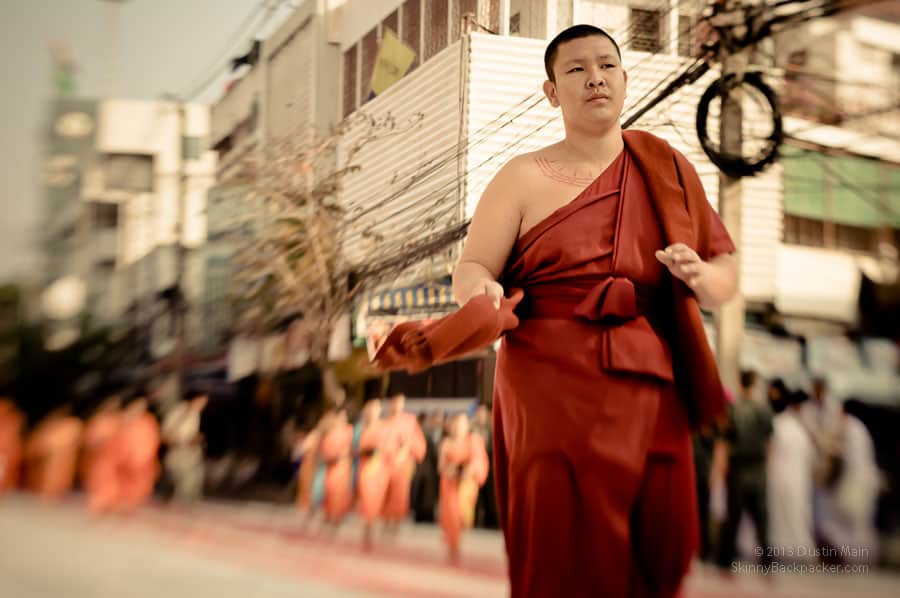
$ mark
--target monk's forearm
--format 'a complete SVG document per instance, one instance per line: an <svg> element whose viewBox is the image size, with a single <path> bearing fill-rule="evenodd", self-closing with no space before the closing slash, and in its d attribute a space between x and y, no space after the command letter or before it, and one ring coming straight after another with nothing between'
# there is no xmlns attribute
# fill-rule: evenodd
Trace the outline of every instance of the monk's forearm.
<svg viewBox="0 0 900 598"><path fill-rule="evenodd" d="M705 263L705 271L693 288L701 307L708 310L716 309L734 297L738 291L737 263L735 255L721 255Z"/></svg>
<svg viewBox="0 0 900 598"><path fill-rule="evenodd" d="M457 264L452 276L452 290L454 298L459 305L463 305L474 296L479 295L484 293L485 284L496 280L489 270L478 262L462 261Z"/></svg>

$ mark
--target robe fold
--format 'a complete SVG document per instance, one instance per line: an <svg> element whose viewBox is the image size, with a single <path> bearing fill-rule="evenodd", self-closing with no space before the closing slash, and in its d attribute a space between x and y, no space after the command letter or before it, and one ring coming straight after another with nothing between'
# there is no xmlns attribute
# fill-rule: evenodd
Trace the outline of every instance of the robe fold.
<svg viewBox="0 0 900 598"><path fill-rule="evenodd" d="M384 367L408 366L421 369L436 352L426 349L435 331L468 308L494 331L499 323L505 335L497 357L494 392L494 451L497 498L506 545L512 597L535 596L675 596L697 545L697 516L689 426L709 422L725 411L725 397L694 294L655 258L654 252L679 241L693 248L703 260L734 251L733 243L705 197L699 177L684 157L663 141L643 131L624 132L625 150L599 177L572 200L520 236L499 279L506 290L520 289L513 306L516 322L499 310L487 311L484 297L472 299L462 310L429 327L410 325L380 349ZM457 357L450 333L442 332L440 360ZM456 348L471 352L473 334L468 328Z"/></svg>

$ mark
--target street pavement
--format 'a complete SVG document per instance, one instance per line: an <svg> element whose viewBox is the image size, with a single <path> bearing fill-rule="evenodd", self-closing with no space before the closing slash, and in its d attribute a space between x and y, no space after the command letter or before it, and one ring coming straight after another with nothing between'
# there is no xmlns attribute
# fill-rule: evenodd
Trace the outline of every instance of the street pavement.
<svg viewBox="0 0 900 598"><path fill-rule="evenodd" d="M58 504L43 504L23 494L0 498L0 598L220 598L345 597L500 598L507 595L502 539L498 532L474 530L465 534L462 561L456 566L448 564L436 526L404 524L393 534L378 530L372 551L363 551L361 523L352 519L336 530L327 529L317 520L306 521L291 507L270 504L206 502L190 506L153 504L133 515L98 518L87 515L82 500L77 496ZM744 572L728 577L697 563L687 581L684 598L733 597L737 598L892 597L900 595L900 576L879 572L850 575L760 575Z"/></svg>

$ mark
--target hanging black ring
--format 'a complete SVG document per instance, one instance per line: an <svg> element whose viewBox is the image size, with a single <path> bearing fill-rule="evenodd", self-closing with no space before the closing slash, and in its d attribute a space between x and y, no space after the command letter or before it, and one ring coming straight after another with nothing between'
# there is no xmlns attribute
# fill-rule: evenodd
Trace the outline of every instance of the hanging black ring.
<svg viewBox="0 0 900 598"><path fill-rule="evenodd" d="M699 141L704 152L717 167L728 175L735 177L754 176L777 158L779 145L783 142L782 116L778 107L777 95L773 89L763 81L761 72L749 71L740 76L734 73L723 76L712 83L702 95L697 108L696 119L696 128ZM716 98L723 98L732 90L739 86L748 86L756 89L763 95L771 110L773 127L772 132L766 139L766 143L762 151L755 156L749 157L722 152L717 143L713 144L707 133L707 119L711 102Z"/></svg>

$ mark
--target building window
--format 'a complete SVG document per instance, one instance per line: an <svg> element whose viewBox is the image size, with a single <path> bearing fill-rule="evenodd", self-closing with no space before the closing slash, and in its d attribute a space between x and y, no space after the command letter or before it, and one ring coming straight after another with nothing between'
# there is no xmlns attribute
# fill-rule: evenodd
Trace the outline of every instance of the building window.
<svg viewBox="0 0 900 598"><path fill-rule="evenodd" d="M360 97L360 105L365 104L371 97L371 80L378 52L377 26L366 34L361 41L361 74L359 84L361 92Z"/></svg>
<svg viewBox="0 0 900 598"><path fill-rule="evenodd" d="M784 243L814 247L825 247L824 221L785 214L784 217Z"/></svg>
<svg viewBox="0 0 900 598"><path fill-rule="evenodd" d="M105 158L103 166L104 184L104 190L109 191L142 192L150 192L154 191L153 162L153 157L149 155L131 154L108 154Z"/></svg>
<svg viewBox="0 0 900 598"><path fill-rule="evenodd" d="M453 3L453 11L451 43L459 39L464 31L478 30L477 24L470 22L473 20L477 23L478 15L478 0L455 0ZM463 22L463 18L469 18L468 24Z"/></svg>
<svg viewBox="0 0 900 598"><path fill-rule="evenodd" d="M344 51L343 70L343 116L346 117L356 109L357 105L357 46L356 44Z"/></svg>
<svg viewBox="0 0 900 598"><path fill-rule="evenodd" d="M390 29L393 33L399 37L399 15L398 10L396 10L382 20L381 27L381 39L383 39L385 29Z"/></svg>
<svg viewBox="0 0 900 598"><path fill-rule="evenodd" d="M415 69L418 64L421 50L420 46L421 24L420 22L421 18L420 0L406 0L402 8L402 40L415 51L416 57L410 68L410 72Z"/></svg>
<svg viewBox="0 0 900 598"><path fill-rule="evenodd" d="M789 67L803 67L807 64L808 54L807 50L803 49L803 50L794 51L789 54L787 62Z"/></svg>
<svg viewBox="0 0 900 598"><path fill-rule="evenodd" d="M630 15L632 37L630 45L632 50L653 53L659 53L662 47L661 36L662 15L660 11L631 8Z"/></svg>
<svg viewBox="0 0 900 598"><path fill-rule="evenodd" d="M679 15L678 20L678 48L677 46L678 55L684 57L691 57L694 52L694 19L689 15Z"/></svg>
<svg viewBox="0 0 900 598"><path fill-rule="evenodd" d="M449 15L448 4L448 0L426 0L425 27L425 46L424 59L427 60L438 53L446 47L448 43L448 21Z"/></svg>
<svg viewBox="0 0 900 598"><path fill-rule="evenodd" d="M95 267L98 272L102 275L107 275L112 273L115 269L116 263L114 259L103 259L96 262Z"/></svg>
<svg viewBox="0 0 900 598"><path fill-rule="evenodd" d="M206 141L204 137L196 136L182 136L182 160L199 160L202 156L202 154L206 145Z"/></svg>
<svg viewBox="0 0 900 598"><path fill-rule="evenodd" d="M491 31L499 34L500 30L500 0L483 0L480 5L481 11L479 18L479 21L487 26Z"/></svg>
<svg viewBox="0 0 900 598"><path fill-rule="evenodd" d="M869 228L842 224L835 224L834 228L835 248L851 251L864 252L871 252L876 248L877 242L877 230Z"/></svg>
<svg viewBox="0 0 900 598"><path fill-rule="evenodd" d="M509 30L510 35L516 35L520 34L521 28L521 12L517 12L510 17Z"/></svg>
<svg viewBox="0 0 900 598"><path fill-rule="evenodd" d="M112 203L93 203L93 224L95 229L114 229L118 227L119 209L118 204Z"/></svg>

